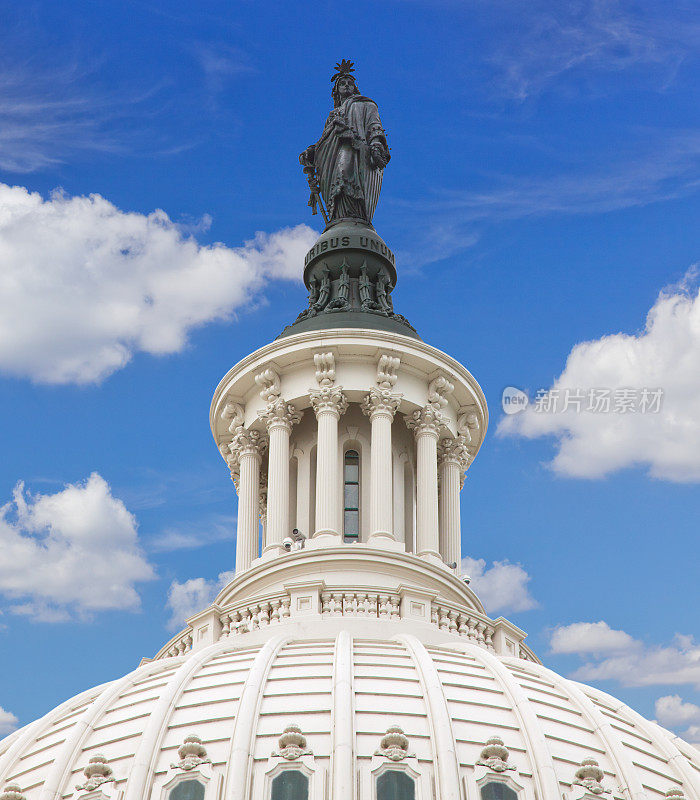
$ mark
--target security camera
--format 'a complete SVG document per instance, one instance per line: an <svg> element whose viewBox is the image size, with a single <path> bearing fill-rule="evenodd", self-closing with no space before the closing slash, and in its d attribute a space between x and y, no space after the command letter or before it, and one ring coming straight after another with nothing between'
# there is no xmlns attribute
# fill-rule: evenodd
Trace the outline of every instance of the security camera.
<svg viewBox="0 0 700 800"><path fill-rule="evenodd" d="M283 540L282 544L284 548L287 552L291 551L294 543L293 539L291 537L287 537Z"/></svg>

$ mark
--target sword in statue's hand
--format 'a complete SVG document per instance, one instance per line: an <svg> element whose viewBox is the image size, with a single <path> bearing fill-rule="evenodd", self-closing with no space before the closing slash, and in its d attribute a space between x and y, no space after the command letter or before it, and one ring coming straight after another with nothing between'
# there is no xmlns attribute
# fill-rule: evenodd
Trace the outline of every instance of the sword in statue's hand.
<svg viewBox="0 0 700 800"><path fill-rule="evenodd" d="M299 160L305 175L306 175L310 190L310 197L308 203L312 210L312 215L316 215L319 207L327 226L329 220L321 196L319 183L316 174L315 165L308 160L305 152L300 155Z"/></svg>

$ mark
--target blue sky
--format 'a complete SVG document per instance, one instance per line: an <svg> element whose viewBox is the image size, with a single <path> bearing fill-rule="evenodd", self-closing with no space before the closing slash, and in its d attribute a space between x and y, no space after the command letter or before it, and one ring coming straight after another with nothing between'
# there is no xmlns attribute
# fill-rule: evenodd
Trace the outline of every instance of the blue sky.
<svg viewBox="0 0 700 800"><path fill-rule="evenodd" d="M427 341L457 357L480 380L491 409L491 429L463 491L463 553L488 606L528 630L529 641L548 666L600 686L700 743L697 534L700 515L700 303L697 286L700 139L697 94L700 31L694 2L423 2L287 3L155 2L2 4L5 32L0 61L0 424L0 651L0 733L29 721L76 692L125 673L170 637L170 616L208 598L220 575L233 567L236 495L207 428L210 397L219 379L237 360L275 336L304 306L300 255L317 229L296 155L316 138L329 107L332 65L342 57L356 60L359 89L377 101L393 154L374 224L399 257L395 303ZM505 419L500 394L509 385L523 390L662 387L665 401L659 414L523 414Z"/></svg>

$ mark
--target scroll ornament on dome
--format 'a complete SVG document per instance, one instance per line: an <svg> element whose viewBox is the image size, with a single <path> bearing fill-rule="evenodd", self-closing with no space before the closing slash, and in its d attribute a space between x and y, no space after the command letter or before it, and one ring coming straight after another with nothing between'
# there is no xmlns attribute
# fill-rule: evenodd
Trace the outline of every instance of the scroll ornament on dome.
<svg viewBox="0 0 700 800"><path fill-rule="evenodd" d="M380 742L380 747L374 754L385 757L392 761L398 762L408 756L409 741L407 737L399 726L392 726L387 729L386 733L382 738Z"/></svg>
<svg viewBox="0 0 700 800"><path fill-rule="evenodd" d="M300 757L306 755L312 755L312 751L307 748L307 741L298 725L292 724L285 728L278 741L279 746L279 750L272 753L273 756L281 757L287 760L295 760Z"/></svg>
<svg viewBox="0 0 700 800"><path fill-rule="evenodd" d="M13 783L5 786L4 790L0 795L0 800L27 800L20 787L18 784Z"/></svg>
<svg viewBox="0 0 700 800"><path fill-rule="evenodd" d="M582 759L581 765L576 771L572 785L582 785L590 794L599 795L610 793L610 790L603 787L601 783L605 774L595 759L591 758Z"/></svg>
<svg viewBox="0 0 700 800"><path fill-rule="evenodd" d="M182 745L178 748L179 763L170 765L172 769L179 769L185 771L190 771L203 764L210 764L212 763L208 756L207 751L203 744L201 739L195 734L186 735Z"/></svg>
<svg viewBox="0 0 700 800"><path fill-rule="evenodd" d="M510 754L508 749L501 738L497 736L493 736L487 740L486 745L482 750L479 759L475 764L484 766L494 772L502 773L508 770L515 770L516 767L507 763Z"/></svg>
<svg viewBox="0 0 700 800"><path fill-rule="evenodd" d="M90 792L95 790L106 783L115 781L112 768L108 765L106 757L100 754L97 754L89 759L88 765L84 768L83 772L87 779L82 786L76 786L76 790Z"/></svg>

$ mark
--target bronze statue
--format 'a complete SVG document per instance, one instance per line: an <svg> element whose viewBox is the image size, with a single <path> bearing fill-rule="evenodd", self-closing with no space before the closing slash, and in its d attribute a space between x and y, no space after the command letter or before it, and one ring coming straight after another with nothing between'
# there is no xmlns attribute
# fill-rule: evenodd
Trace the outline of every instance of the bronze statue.
<svg viewBox="0 0 700 800"><path fill-rule="evenodd" d="M311 191L310 205L314 214L319 205L327 224L342 218L351 218L371 223L380 192L384 167L391 160L376 102L360 94L355 82L353 62L344 59L336 65L336 71L332 77L334 108L327 118L323 132L317 143L306 148L299 159L308 180ZM320 197L326 202L325 210Z"/></svg>

